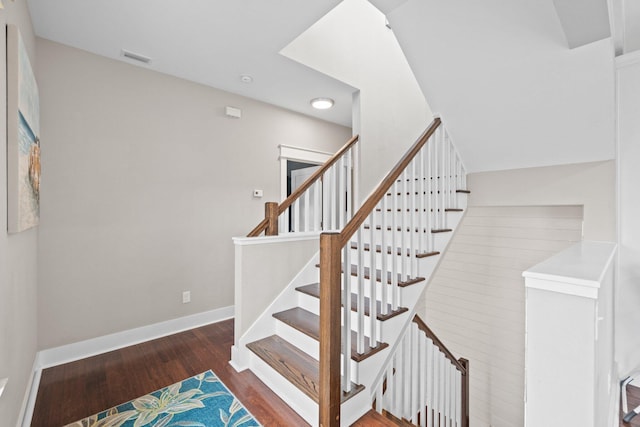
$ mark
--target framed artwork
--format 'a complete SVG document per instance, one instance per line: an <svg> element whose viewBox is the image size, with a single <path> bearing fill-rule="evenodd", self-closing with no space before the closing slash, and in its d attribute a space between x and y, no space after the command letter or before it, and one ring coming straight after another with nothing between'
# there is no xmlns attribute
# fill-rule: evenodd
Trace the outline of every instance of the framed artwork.
<svg viewBox="0 0 640 427"><path fill-rule="evenodd" d="M25 47L17 27L12 25L7 25L7 154L8 232L16 233L38 225L39 219L40 181L40 146L39 99L38 89L33 71Z"/></svg>

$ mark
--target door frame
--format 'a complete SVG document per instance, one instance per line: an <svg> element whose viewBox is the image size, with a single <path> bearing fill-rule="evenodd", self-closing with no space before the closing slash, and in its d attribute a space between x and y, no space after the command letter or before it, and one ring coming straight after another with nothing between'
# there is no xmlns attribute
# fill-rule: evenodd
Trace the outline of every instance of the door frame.
<svg viewBox="0 0 640 427"><path fill-rule="evenodd" d="M312 149L280 144L279 147L280 175L280 191L281 195L280 200L281 202L285 200L287 196L287 161L289 160L321 165L331 158L333 153Z"/></svg>

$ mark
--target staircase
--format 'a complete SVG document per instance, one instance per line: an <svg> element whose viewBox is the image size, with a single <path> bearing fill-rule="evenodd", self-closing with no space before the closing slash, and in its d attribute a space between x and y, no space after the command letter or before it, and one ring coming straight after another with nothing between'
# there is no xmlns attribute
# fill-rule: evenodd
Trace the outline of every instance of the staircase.
<svg viewBox="0 0 640 427"><path fill-rule="evenodd" d="M294 200L287 199L280 205L267 203L265 219L249 235L277 234L278 229L293 229L286 224L289 209L296 224L305 224L317 231L326 230L320 237L320 250L255 323L236 343L235 353L260 378L312 425L330 426L351 425L373 407L389 422L399 425L467 426L468 384L467 364L455 358L419 318L414 316L415 306L463 214L468 193L463 165L440 122L437 118L358 211L351 208L352 160L357 149L357 136L304 184ZM413 377L408 366L421 373L421 383L405 383L399 379ZM310 211L308 199L324 201L316 212ZM421 341L413 340L416 328L427 337ZM429 374L423 367L430 363ZM411 403L398 405L404 399ZM307 209L295 208L301 204Z"/></svg>

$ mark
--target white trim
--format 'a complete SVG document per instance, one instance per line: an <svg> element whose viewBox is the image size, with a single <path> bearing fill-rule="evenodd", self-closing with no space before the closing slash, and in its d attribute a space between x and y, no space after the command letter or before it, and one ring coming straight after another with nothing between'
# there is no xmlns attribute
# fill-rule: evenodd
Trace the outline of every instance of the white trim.
<svg viewBox="0 0 640 427"><path fill-rule="evenodd" d="M36 353L30 378L26 388L16 427L29 427L31 424L32 417L40 381L42 371L39 367L39 353Z"/></svg>
<svg viewBox="0 0 640 427"><path fill-rule="evenodd" d="M274 236L241 237L234 237L232 238L235 245L242 246L263 244L291 242L309 240L315 240L319 239L321 231L316 231L312 232L305 232L285 233L280 235Z"/></svg>
<svg viewBox="0 0 640 427"><path fill-rule="evenodd" d="M334 154L318 150L280 144L279 147L280 152L279 156L280 166L280 179L281 183L280 187L281 193L281 200L285 200L287 196L287 161L290 160L321 165L325 163Z"/></svg>
<svg viewBox="0 0 640 427"><path fill-rule="evenodd" d="M625 67L634 65L640 63L640 51L636 51L629 53L616 57L615 60L616 69L624 68Z"/></svg>
<svg viewBox="0 0 640 427"><path fill-rule="evenodd" d="M532 288L597 299L598 292L606 272L613 261L617 246L611 242L604 242L582 241L523 272L523 276L526 280L525 284L526 288Z"/></svg>
<svg viewBox="0 0 640 427"><path fill-rule="evenodd" d="M38 353L40 362L38 368L42 369L78 360L162 337L234 317L234 306L220 308L137 328L111 334L49 349L43 350Z"/></svg>
<svg viewBox="0 0 640 427"><path fill-rule="evenodd" d="M321 164L326 162L333 154L328 152L312 149L281 144L279 145L280 153L279 159L285 158L293 160L299 160L307 162L318 162Z"/></svg>
<svg viewBox="0 0 640 427"><path fill-rule="evenodd" d="M234 317L234 305L199 313L107 335L41 351L37 353L34 362L31 378L25 392L25 395L16 427L30 427L41 376L43 369L74 361L126 347L177 333L224 320Z"/></svg>

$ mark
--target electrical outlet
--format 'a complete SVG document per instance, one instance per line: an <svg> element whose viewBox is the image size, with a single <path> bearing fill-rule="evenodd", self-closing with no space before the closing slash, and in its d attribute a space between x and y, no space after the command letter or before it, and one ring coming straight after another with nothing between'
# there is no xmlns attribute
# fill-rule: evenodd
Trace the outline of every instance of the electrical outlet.
<svg viewBox="0 0 640 427"><path fill-rule="evenodd" d="M182 296L182 300L183 304L190 303L191 299L190 291L183 291Z"/></svg>

